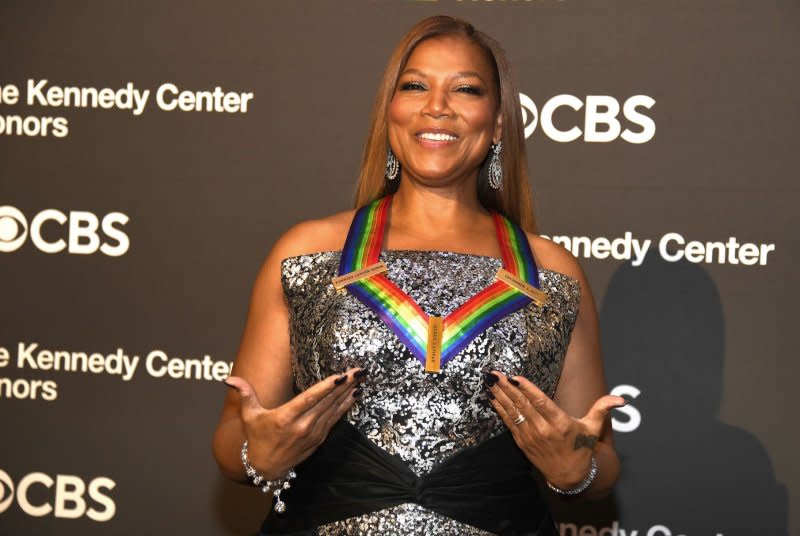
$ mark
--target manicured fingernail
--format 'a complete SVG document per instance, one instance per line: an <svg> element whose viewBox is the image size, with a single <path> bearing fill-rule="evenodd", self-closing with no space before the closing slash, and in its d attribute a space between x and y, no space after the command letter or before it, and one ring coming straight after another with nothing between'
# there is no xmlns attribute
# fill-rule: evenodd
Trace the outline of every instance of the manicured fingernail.
<svg viewBox="0 0 800 536"><path fill-rule="evenodd" d="M363 393L363 390L359 387L354 390L352 396L355 398L360 398Z"/></svg>
<svg viewBox="0 0 800 536"><path fill-rule="evenodd" d="M513 386L517 387L521 384L516 379L512 378L508 378L509 384L510 382Z"/></svg>
<svg viewBox="0 0 800 536"><path fill-rule="evenodd" d="M484 379L485 383L489 386L493 386L495 384L499 381L499 377L495 374L491 372L484 374Z"/></svg>
<svg viewBox="0 0 800 536"><path fill-rule="evenodd" d="M238 391L238 388L235 386L227 382L227 380L223 380L222 383L223 383L228 387L232 389L234 389Z"/></svg>
<svg viewBox="0 0 800 536"><path fill-rule="evenodd" d="M344 383L347 379L347 375L346 374L342 374L342 375L338 377L334 380L334 384L336 385L340 385Z"/></svg>
<svg viewBox="0 0 800 536"><path fill-rule="evenodd" d="M354 376L356 379L360 379L364 378L367 374L367 370L365 369L359 369L354 375Z"/></svg>

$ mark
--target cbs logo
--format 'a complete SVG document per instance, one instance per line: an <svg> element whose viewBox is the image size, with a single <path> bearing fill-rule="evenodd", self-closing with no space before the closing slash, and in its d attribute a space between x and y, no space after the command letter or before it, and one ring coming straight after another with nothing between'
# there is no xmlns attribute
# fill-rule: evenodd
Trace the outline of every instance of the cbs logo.
<svg viewBox="0 0 800 536"><path fill-rule="evenodd" d="M0 514L6 511L15 500L22 511L33 517L43 517L51 514L58 518L75 519L84 516L96 522L106 522L114 517L116 510L115 502L107 493L115 488L116 483L108 477L95 477L88 484L79 476L58 474L54 479L45 473L33 472L22 477L16 486L6 471L0 470ZM94 504L87 505L86 494ZM38 488L46 488L44 493Z"/></svg>
<svg viewBox="0 0 800 536"><path fill-rule="evenodd" d="M0 206L0 252L7 253L15 251L21 247L29 236L34 246L42 252L52 254L66 251L71 254L92 254L98 251L106 255L114 257L123 255L128 251L130 244L128 235L120 228L129 222L128 216L119 212L111 212L100 219L96 214L84 211L70 211L68 215L56 209L46 209L35 215L29 224L27 219L21 211L11 206Z"/></svg>
<svg viewBox="0 0 800 536"><path fill-rule="evenodd" d="M552 97L542 107L540 112L531 98L523 93L519 94L522 111L525 139L529 138L539 125L546 136L554 141L565 143L574 141L582 137L585 142L610 142L620 138L628 143L641 144L650 141L655 135L656 125L652 118L642 113L640 109L650 109L656 101L647 95L636 95L628 98L621 107L619 101L615 97L600 95L590 95L585 97L585 102L573 95L565 94ZM583 110L583 128L574 124L568 129L562 124L560 128L555 124L554 116L559 108L569 108L577 112ZM637 127L635 131L623 126L619 119L620 107L623 116L627 122Z"/></svg>

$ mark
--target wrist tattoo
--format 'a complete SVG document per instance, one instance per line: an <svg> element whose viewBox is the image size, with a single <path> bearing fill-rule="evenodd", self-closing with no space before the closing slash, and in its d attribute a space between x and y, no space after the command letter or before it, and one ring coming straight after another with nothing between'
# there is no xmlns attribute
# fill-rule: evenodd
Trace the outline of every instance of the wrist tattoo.
<svg viewBox="0 0 800 536"><path fill-rule="evenodd" d="M597 436L586 435L582 434L578 434L575 439L574 450L577 450L584 447L587 448L592 449L598 440Z"/></svg>

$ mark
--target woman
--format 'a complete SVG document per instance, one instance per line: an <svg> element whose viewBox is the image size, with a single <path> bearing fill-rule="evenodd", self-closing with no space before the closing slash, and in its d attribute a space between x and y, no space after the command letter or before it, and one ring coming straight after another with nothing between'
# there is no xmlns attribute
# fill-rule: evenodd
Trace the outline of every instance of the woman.
<svg viewBox="0 0 800 536"><path fill-rule="evenodd" d="M617 477L619 463L613 448L607 413L625 400L606 395L594 302L586 279L575 259L564 249L534 234L519 105L508 62L499 44L461 20L439 16L420 21L399 43L386 69L375 106L357 192L357 210L299 224L282 236L269 254L256 281L248 319L222 415L212 446L222 472L234 480L250 480L276 495L275 509L262 526L263 534L556 534L537 484L547 483L556 492L598 497L608 492Z"/></svg>

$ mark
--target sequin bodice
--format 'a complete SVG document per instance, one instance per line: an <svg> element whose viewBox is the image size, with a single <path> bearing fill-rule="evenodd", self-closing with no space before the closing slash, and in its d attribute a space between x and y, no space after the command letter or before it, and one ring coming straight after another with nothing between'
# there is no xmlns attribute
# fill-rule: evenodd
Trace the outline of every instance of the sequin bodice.
<svg viewBox="0 0 800 536"><path fill-rule="evenodd" d="M319 252L285 259L282 264L282 282L289 309L293 375L298 390L304 390L325 377L358 366L368 371L361 399L350 411L346 418L370 440L389 453L399 455L417 475L427 473L436 464L467 447L477 444L505 430L505 426L487 401L482 373L494 369L528 378L552 397L555 390L580 300L579 282L554 271L540 270L541 289L549 294L549 303L542 308L532 305L505 317L470 342L468 346L443 367L441 374L428 374L388 327L369 309L350 294L336 292L330 282L339 265L340 252ZM389 251L380 254L389 267L388 277L431 315L445 316L491 282L502 261L491 257L433 251ZM377 532L380 525L390 532L399 515L417 519L425 513L418 505L404 505L360 518ZM351 532L347 524L338 523L338 529L322 533L331 534L370 533L364 528ZM396 527L399 533L408 533L409 527ZM426 534L436 534L427 526Z"/></svg>

